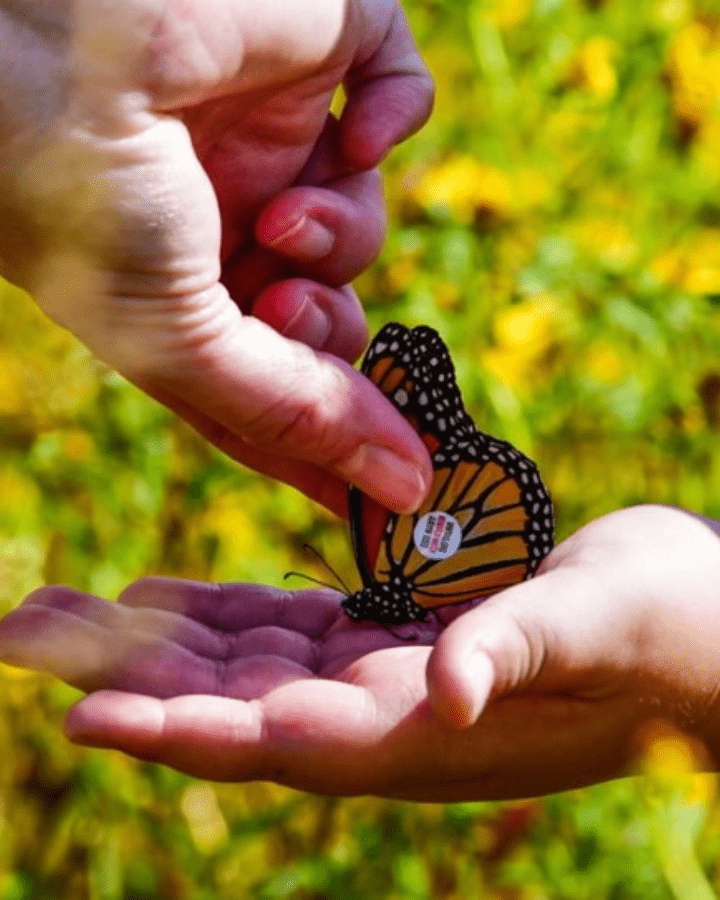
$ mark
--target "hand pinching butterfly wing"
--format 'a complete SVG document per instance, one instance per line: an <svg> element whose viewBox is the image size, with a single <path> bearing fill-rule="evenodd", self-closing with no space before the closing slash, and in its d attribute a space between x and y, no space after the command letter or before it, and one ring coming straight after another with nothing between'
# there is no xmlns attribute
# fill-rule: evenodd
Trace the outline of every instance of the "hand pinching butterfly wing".
<svg viewBox="0 0 720 900"><path fill-rule="evenodd" d="M412 515L397 515L388 511L353 487L349 491L350 523L354 552L363 587L341 603L349 618L393 625L425 620L430 610L490 595L531 577L553 545L553 512L550 497L533 462L510 444L478 430L464 408L448 350L435 330L422 326L412 329L391 322L376 335L364 358L361 371L376 384L420 434L431 456L434 470L433 484L422 507Z"/></svg>

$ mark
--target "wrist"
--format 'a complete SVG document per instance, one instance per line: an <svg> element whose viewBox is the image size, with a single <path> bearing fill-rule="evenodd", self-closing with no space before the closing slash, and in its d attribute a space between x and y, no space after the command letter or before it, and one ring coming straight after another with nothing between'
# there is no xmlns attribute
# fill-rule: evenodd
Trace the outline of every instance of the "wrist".
<svg viewBox="0 0 720 900"><path fill-rule="evenodd" d="M704 744L715 770L720 770L720 522L683 510L664 507L648 507L656 515L659 528L656 564L659 575L657 588L661 599L657 606L649 605L651 623L646 632L650 637L646 645L645 668L663 696L661 708L673 724ZM651 687L646 698L648 707L653 699Z"/></svg>

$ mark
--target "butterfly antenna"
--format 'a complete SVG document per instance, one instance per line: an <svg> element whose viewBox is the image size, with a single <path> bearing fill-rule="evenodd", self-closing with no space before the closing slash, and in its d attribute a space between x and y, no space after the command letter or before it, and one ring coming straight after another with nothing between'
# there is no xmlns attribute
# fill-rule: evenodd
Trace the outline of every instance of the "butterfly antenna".
<svg viewBox="0 0 720 900"><path fill-rule="evenodd" d="M318 550L308 543L303 543L303 548L313 554L330 574L334 577L348 595L352 593L345 582L323 557Z"/></svg>
<svg viewBox="0 0 720 900"><path fill-rule="evenodd" d="M285 580L291 577L299 577L318 585L334 590L337 590L337 586L330 583L313 577L304 573L296 571L289 571L282 577Z"/></svg>
<svg viewBox="0 0 720 900"><path fill-rule="evenodd" d="M338 574L327 562L317 550L308 543L303 543L303 549L310 551L332 575L342 587L348 596L352 593ZM337 590L337 586L335 585L298 571L291 571L284 574L284 579L291 577L298 577L303 578L313 583L330 589Z"/></svg>

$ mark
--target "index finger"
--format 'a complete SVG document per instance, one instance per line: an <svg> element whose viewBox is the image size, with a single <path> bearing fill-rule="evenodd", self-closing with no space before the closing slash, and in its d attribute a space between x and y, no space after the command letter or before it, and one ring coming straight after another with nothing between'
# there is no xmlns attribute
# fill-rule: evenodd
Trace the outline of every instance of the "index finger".
<svg viewBox="0 0 720 900"><path fill-rule="evenodd" d="M124 605L136 608L145 607L181 614L216 629L235 631L272 625L316 637L323 635L333 623L341 612L338 593L327 590L286 591L272 586L250 583L216 583L152 576L133 581L119 596L118 601Z"/></svg>
<svg viewBox="0 0 720 900"><path fill-rule="evenodd" d="M421 57L402 9L396 4L388 29L381 44L367 60L359 59L346 76L347 103L340 120L343 152L349 163L359 169L370 168L378 164L393 146L417 131L425 122L431 113L434 99L434 87L432 78Z"/></svg>

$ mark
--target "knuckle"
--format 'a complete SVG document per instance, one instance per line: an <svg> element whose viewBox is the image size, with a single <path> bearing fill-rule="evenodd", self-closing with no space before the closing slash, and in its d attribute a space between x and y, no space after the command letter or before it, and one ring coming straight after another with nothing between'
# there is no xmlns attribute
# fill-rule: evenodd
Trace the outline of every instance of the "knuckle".
<svg viewBox="0 0 720 900"><path fill-rule="evenodd" d="M342 391L323 390L319 393L314 392L311 385L302 386L302 377L298 377L297 393L288 393L283 400L264 411L248 424L246 436L249 442L258 443L278 451L288 451L297 456L310 456L319 461L327 461L346 452L351 443L344 435L347 425L350 405L346 386Z"/></svg>

